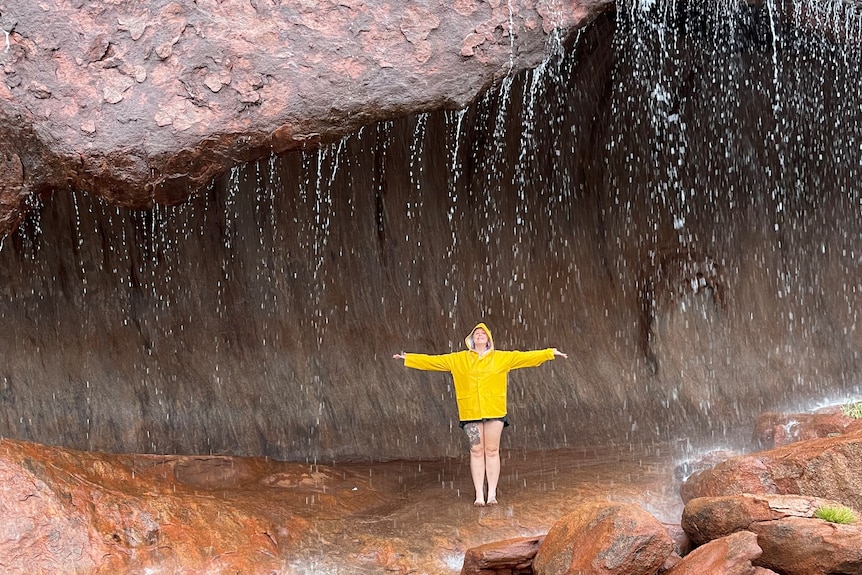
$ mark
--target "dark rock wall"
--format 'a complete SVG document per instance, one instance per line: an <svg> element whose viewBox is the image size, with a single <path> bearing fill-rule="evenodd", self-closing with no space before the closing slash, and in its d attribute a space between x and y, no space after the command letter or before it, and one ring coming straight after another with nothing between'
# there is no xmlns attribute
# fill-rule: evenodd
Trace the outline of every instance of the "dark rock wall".
<svg viewBox="0 0 862 575"><path fill-rule="evenodd" d="M390 356L400 350L440 353L461 349L464 334L480 319L490 323L498 348L560 347L570 358L511 374L508 449L715 439L747 431L760 411L858 391L862 342L859 331L862 150L862 97L853 72L860 68L859 50L805 29L793 13L772 19L765 7L721 13L648 14L624 5L580 34L571 49L534 71L505 82L463 112L439 112L371 125L333 145L240 166L205 193L177 207L128 212L82 193L55 192L0 249L0 346L0 435L94 450L199 453L261 454L294 459L376 459L454 455L464 450L449 376L407 370Z"/></svg>

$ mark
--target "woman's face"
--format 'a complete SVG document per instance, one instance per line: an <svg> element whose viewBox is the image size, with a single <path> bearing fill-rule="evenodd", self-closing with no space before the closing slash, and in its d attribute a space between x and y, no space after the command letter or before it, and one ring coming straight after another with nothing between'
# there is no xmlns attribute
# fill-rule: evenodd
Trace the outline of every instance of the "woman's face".
<svg viewBox="0 0 862 575"><path fill-rule="evenodd" d="M478 327L473 333L473 337L474 347L478 349L483 349L487 348L489 340L488 336L484 329Z"/></svg>

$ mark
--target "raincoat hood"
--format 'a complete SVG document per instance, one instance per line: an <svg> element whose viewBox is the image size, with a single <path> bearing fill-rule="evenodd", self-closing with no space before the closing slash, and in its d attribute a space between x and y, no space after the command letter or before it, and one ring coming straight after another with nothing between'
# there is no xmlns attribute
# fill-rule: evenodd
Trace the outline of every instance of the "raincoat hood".
<svg viewBox="0 0 862 575"><path fill-rule="evenodd" d="M469 334L465 339L465 342L468 348L469 349L475 351L475 347L473 339L473 335L476 330L480 328L484 330L488 337L489 345L489 350L494 350L494 345L492 335L490 330L485 323L480 322L473 328Z"/></svg>

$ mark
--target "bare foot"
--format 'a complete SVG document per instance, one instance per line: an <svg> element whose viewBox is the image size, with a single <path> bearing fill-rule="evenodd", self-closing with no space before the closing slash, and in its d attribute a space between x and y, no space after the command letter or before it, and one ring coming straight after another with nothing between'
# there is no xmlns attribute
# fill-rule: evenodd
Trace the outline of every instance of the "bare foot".
<svg viewBox="0 0 862 575"><path fill-rule="evenodd" d="M486 505L484 501L477 499L478 500L474 501L473 505L477 507L483 507Z"/></svg>
<svg viewBox="0 0 862 575"><path fill-rule="evenodd" d="M493 506L498 504L497 500L495 499L489 499L487 503L488 506Z"/></svg>

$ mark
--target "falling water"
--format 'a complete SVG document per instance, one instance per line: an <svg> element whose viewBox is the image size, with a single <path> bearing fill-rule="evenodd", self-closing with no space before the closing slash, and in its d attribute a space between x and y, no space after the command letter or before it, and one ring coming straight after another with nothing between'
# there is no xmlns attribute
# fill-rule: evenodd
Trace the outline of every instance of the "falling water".
<svg viewBox="0 0 862 575"><path fill-rule="evenodd" d="M421 114L366 127L331 145L238 166L186 204L136 213L112 207L82 192L54 194L2 247L0 318L4 320L0 435L113 451L261 454L299 460L423 458L462 452L451 382L442 375L406 371L389 357L400 350L440 353L460 349L465 332L480 318L490 323L499 348L560 347L571 358L511 376L511 448L539 449L559 446L665 442L685 438L720 441L747 432L761 410L799 407L859 392L861 366L859 321L862 220L862 94L859 87L861 15L850 3L693 4L655 1L618 3L617 10L571 38L551 37L558 47L538 69L509 77L464 110Z"/></svg>

